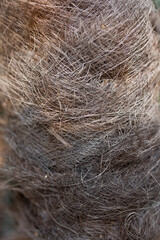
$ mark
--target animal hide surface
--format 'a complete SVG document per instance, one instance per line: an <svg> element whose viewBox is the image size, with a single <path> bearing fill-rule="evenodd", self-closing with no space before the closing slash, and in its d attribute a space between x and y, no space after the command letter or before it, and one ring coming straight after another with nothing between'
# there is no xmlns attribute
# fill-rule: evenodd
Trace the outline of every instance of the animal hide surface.
<svg viewBox="0 0 160 240"><path fill-rule="evenodd" d="M160 55L158 39L158 34L153 29L150 16L154 9L152 1L147 0L0 0L0 131L1 135L0 158L0 188L2 196L6 191L12 192L12 212L17 223L17 230L32 239L47 240L160 240L160 136L159 89Z"/></svg>

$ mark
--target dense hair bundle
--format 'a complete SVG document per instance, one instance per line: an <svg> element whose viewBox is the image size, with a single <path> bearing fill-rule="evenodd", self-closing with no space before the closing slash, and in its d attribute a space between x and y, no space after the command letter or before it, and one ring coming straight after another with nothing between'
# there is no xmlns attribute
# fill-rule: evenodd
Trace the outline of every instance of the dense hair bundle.
<svg viewBox="0 0 160 240"><path fill-rule="evenodd" d="M0 43L1 63L0 67L1 133L3 141L0 173L0 181L2 193L5 189L12 190L12 195L19 221L19 230L28 235L31 239L84 240L93 240L102 239L106 240L153 239L160 239L160 132L159 109L158 105L160 60L158 38L151 25L150 14L154 9L151 0L20 0L0 0Z"/></svg>

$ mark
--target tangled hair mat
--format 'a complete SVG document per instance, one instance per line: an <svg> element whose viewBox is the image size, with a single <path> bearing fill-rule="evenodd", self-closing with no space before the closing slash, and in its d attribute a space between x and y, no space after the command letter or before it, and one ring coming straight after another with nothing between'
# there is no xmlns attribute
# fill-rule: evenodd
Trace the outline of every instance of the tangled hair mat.
<svg viewBox="0 0 160 240"><path fill-rule="evenodd" d="M160 55L158 37L151 24L150 16L154 9L152 1L148 0L0 0L0 126L1 138L0 153L0 189L2 197L6 191L12 192L12 212L17 223L17 231L25 234L33 240L160 240L160 116L158 103L160 83Z"/></svg>

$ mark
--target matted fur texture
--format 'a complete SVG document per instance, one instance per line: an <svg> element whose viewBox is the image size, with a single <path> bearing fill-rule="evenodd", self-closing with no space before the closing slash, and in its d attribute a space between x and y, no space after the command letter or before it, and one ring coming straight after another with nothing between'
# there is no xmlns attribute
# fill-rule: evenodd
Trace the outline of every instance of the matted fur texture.
<svg viewBox="0 0 160 240"><path fill-rule="evenodd" d="M0 36L1 68L0 87L2 116L1 121L1 130L6 150L2 152L2 156L0 173L1 191L11 189L15 203L15 213L19 222L19 230L28 234L32 239L49 240L95 240L99 239L108 240L155 240L160 239L160 126L158 104L159 81L158 76L160 69L158 39L152 28L150 20L150 13L154 10L151 0L0 0Z"/></svg>

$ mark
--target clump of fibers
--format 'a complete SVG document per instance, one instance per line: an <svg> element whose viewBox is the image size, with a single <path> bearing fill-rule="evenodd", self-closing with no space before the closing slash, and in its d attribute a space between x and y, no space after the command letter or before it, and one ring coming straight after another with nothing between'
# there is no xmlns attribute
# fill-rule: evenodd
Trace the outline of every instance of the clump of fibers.
<svg viewBox="0 0 160 240"><path fill-rule="evenodd" d="M0 130L3 143L1 148L0 183L1 192L8 190L12 190L15 219L18 223L18 231L27 235L32 239L49 240L53 239L62 240L95 240L99 239L110 240L156 240L160 238L160 128L158 99L159 87L160 55L159 51L158 34L154 32L150 20L150 16L154 9L152 1L148 0L19 0L1 0L0 5L0 75L0 95L1 107Z"/></svg>

